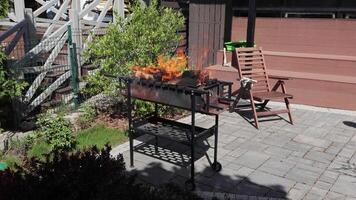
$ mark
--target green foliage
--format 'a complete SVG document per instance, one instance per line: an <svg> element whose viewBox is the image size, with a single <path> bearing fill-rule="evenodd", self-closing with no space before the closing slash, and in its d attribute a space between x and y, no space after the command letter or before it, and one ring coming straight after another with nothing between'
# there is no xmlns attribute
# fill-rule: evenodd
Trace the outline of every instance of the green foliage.
<svg viewBox="0 0 356 200"><path fill-rule="evenodd" d="M65 119L61 116L48 115L44 115L40 117L39 118L37 122L40 128L39 127L38 133L39 137L43 137L45 140L50 146L52 151L66 151L71 150L75 147L76 143L75 138L72 131L70 123Z"/></svg>
<svg viewBox="0 0 356 200"><path fill-rule="evenodd" d="M6 16L8 12L9 6L9 0L0 0L0 19Z"/></svg>
<svg viewBox="0 0 356 200"><path fill-rule="evenodd" d="M105 144L109 144L113 146L120 144L127 141L127 136L124 131L120 131L114 128L109 128L104 125L100 124L87 129L82 130L75 134L76 140L77 142L76 149L81 149L90 148L94 146L100 148L104 148ZM43 160L45 155L51 153L51 146L42 138L38 138L32 146L32 148L28 151L27 155L30 157L35 157Z"/></svg>
<svg viewBox="0 0 356 200"><path fill-rule="evenodd" d="M16 170L6 170L0 173L0 195L1 199L25 200L60 200L64 199L69 200L79 200L83 199L88 200L120 199L131 200L194 200L202 199L192 192L187 190L184 190L173 184L168 184L156 187L138 182L135 176L127 172L125 168L125 163L122 154L115 157L110 155L111 148L107 146L101 150L94 148L89 150L79 151L73 153L61 152L55 152L48 156L54 158L43 161L33 158L25 158L26 165L16 167Z"/></svg>
<svg viewBox="0 0 356 200"><path fill-rule="evenodd" d="M154 103L152 103L145 101L138 100L134 100L133 105L134 103L134 112L133 114L138 117L146 115L149 113L155 112L154 111ZM168 106L165 106L159 105L158 112L159 115L169 117L173 117L177 115L178 114L182 114L183 112L183 110Z"/></svg>
<svg viewBox="0 0 356 200"><path fill-rule="evenodd" d="M114 146L122 143L126 141L127 141L127 137L126 133L115 128L109 128L104 125L100 124L93 127L78 132L77 137L78 145L77 145L79 149L83 149L88 148L93 146L97 146L98 148L102 148L107 144Z"/></svg>
<svg viewBox="0 0 356 200"><path fill-rule="evenodd" d="M90 127L91 124L94 120L97 115L97 113L95 109L90 105L87 104L83 104L80 109L82 112L82 113L78 119L77 119L76 123L78 124L81 129Z"/></svg>
<svg viewBox="0 0 356 200"><path fill-rule="evenodd" d="M45 155L49 154L51 151L51 146L44 141L43 139L39 138L40 139L36 140L34 144L33 144L31 149L27 152L27 156L31 157L35 157L41 159L43 159Z"/></svg>
<svg viewBox="0 0 356 200"><path fill-rule="evenodd" d="M21 165L22 162L21 158L15 155L2 155L4 156L0 156L0 161L1 161L7 164L8 168L13 169L17 168L15 167Z"/></svg>
<svg viewBox="0 0 356 200"><path fill-rule="evenodd" d="M101 72L87 79L90 85L89 92L100 92L108 86L112 86L112 81L104 78L102 74L119 75L123 75L130 72L130 67L137 65L142 66L146 66L155 63L158 56L162 54L170 54L175 50L175 46L182 37L177 34L177 30L181 29L184 25L184 18L181 13L168 8L158 8L157 4L157 0L153 0L149 7L144 7L140 4L134 4L132 8L132 14L126 19L120 19L116 22L110 25L105 35L97 38L90 44L88 50L85 54L94 64L101 67Z"/></svg>
<svg viewBox="0 0 356 200"><path fill-rule="evenodd" d="M0 98L12 98L21 95L22 91L27 85L26 83L19 81L9 77L9 71L4 68L3 61L4 61L6 57L4 53L2 52L2 48L0 45Z"/></svg>
<svg viewBox="0 0 356 200"><path fill-rule="evenodd" d="M36 135L37 134L30 134L21 139L17 139L10 141L10 149L14 152L15 152L20 155L26 155L27 151L31 148L35 141Z"/></svg>

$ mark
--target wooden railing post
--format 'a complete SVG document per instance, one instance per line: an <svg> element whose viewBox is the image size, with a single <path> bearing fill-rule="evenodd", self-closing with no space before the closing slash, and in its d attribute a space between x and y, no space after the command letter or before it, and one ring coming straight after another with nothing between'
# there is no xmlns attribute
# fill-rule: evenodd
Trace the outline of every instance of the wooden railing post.
<svg viewBox="0 0 356 200"><path fill-rule="evenodd" d="M16 16L17 22L18 22L22 21L25 17L25 4L24 0L15 0L14 3L15 14Z"/></svg>
<svg viewBox="0 0 356 200"><path fill-rule="evenodd" d="M116 17L120 17L122 18L126 17L123 15L125 14L124 11L124 0L114 0L114 8L113 6L116 15L114 17L114 23L117 20Z"/></svg>
<svg viewBox="0 0 356 200"><path fill-rule="evenodd" d="M77 44L76 45L77 61L79 63L81 63L81 52L82 46L81 31L79 15L79 13L78 11L74 9L70 9L70 19L72 23L72 33L73 43ZM82 65L78 64L78 78L82 77L81 76L81 66ZM72 5L74 5L73 3Z"/></svg>
<svg viewBox="0 0 356 200"><path fill-rule="evenodd" d="M34 47L37 43L36 24L33 12L31 8L26 8L25 11L25 15L26 23L24 35L25 49L25 53L26 53Z"/></svg>

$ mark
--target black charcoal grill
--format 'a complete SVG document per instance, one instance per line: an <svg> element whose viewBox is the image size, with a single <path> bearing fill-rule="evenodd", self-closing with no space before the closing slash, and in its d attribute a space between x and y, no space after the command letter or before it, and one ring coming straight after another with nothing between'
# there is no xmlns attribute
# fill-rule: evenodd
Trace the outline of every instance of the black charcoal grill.
<svg viewBox="0 0 356 200"><path fill-rule="evenodd" d="M220 171L223 166L217 161L218 129L219 114L229 107L231 96L231 91L232 83L215 80L207 80L199 86L195 84L189 84L190 81L185 81L181 80L173 82L163 82L159 81L142 79L130 76L118 77L122 92L127 98L128 119L129 125L130 161L130 166L134 167L134 152L136 147L133 146L133 139L138 135L147 134L155 136L155 146L157 152L158 140L159 137L167 139L190 147L190 160L191 174L185 185L191 189L195 188L194 170L195 152L196 142L214 135L215 139L214 146L214 161L211 167L216 171ZM160 117L158 113L159 105L164 105L184 109L191 112L191 124L182 123ZM141 119L133 119L132 112L133 107L132 102L132 98L151 102L155 104L155 112ZM209 128L203 128L195 125L195 116L196 112L215 116L215 124Z"/></svg>

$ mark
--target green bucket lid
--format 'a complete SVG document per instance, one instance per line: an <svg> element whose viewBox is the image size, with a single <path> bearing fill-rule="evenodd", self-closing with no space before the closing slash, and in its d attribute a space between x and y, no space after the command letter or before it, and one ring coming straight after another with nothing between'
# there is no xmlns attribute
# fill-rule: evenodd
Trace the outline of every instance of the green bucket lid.
<svg viewBox="0 0 356 200"><path fill-rule="evenodd" d="M0 162L0 171L5 170L8 166L6 163L2 162Z"/></svg>

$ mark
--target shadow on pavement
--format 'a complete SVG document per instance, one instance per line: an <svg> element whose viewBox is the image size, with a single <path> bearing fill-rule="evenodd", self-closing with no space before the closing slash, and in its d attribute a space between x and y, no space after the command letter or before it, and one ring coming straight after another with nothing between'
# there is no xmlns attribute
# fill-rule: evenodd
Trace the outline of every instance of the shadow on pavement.
<svg viewBox="0 0 356 200"><path fill-rule="evenodd" d="M344 125L351 127L356 128L356 123L355 122L347 121L343 121Z"/></svg>

